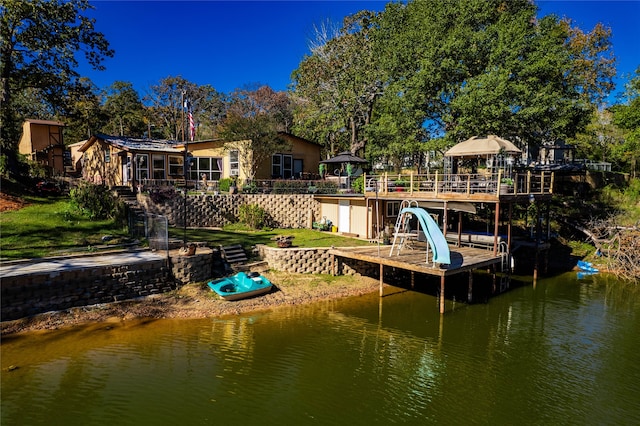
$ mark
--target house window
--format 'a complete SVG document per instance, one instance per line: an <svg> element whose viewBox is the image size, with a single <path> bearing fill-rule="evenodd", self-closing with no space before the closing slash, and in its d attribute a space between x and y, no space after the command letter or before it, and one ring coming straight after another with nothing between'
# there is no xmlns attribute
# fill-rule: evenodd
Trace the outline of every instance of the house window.
<svg viewBox="0 0 640 426"><path fill-rule="evenodd" d="M230 168L230 176L239 176L239 151L237 150L231 150L229 154Z"/></svg>
<svg viewBox="0 0 640 426"><path fill-rule="evenodd" d="M148 154L137 154L135 158L136 170L136 181L141 181L149 178L149 165Z"/></svg>
<svg viewBox="0 0 640 426"><path fill-rule="evenodd" d="M169 156L169 172L170 178L184 178L184 156Z"/></svg>
<svg viewBox="0 0 640 426"><path fill-rule="evenodd" d="M293 175L293 160L291 155L283 155L283 178L288 179L292 177Z"/></svg>
<svg viewBox="0 0 640 426"><path fill-rule="evenodd" d="M193 160L189 175L189 180L200 180L205 175L207 180L220 180L222 173L222 158L216 157L195 157Z"/></svg>
<svg viewBox="0 0 640 426"><path fill-rule="evenodd" d="M272 178L277 178L282 177L282 159L281 155L276 154L272 156Z"/></svg>
<svg viewBox="0 0 640 426"><path fill-rule="evenodd" d="M153 158L153 179L157 179L161 180L166 178L165 160L165 156L160 154L154 154L152 158Z"/></svg>
<svg viewBox="0 0 640 426"><path fill-rule="evenodd" d="M104 152L104 162L106 163L110 163L111 154L110 149L111 151L111 147L109 146L107 146Z"/></svg>
<svg viewBox="0 0 640 426"><path fill-rule="evenodd" d="M287 179L292 177L293 169L293 160L291 155L279 154L274 154L272 157L272 178L282 178Z"/></svg>
<svg viewBox="0 0 640 426"><path fill-rule="evenodd" d="M387 217L397 217L399 213L400 209L400 202L396 201L388 201L386 205L387 207Z"/></svg>

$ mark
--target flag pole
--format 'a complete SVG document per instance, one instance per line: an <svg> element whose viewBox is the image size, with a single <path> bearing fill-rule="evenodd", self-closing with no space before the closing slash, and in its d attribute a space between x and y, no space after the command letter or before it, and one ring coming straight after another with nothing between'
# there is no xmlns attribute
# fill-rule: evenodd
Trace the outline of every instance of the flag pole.
<svg viewBox="0 0 640 426"><path fill-rule="evenodd" d="M181 124L182 136L182 140L184 144L184 162L183 166L184 178L184 189L183 212L183 239L184 249L187 250L187 204L188 182L188 143L185 139L184 134L184 117L185 101L184 97L187 91L182 90L181 95L181 104L182 117Z"/></svg>

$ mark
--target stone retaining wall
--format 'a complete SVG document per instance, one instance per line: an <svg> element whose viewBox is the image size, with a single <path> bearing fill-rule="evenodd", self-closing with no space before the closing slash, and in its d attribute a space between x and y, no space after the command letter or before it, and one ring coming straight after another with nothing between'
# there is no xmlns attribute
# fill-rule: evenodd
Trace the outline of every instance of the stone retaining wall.
<svg viewBox="0 0 640 426"><path fill-rule="evenodd" d="M187 283L205 281L224 271L218 251L199 246L194 256L181 256L177 250L170 253L170 258L132 263L127 265L96 266L89 268L78 268L57 272L37 272L16 276L3 277L1 281L1 321L12 320L46 312L63 310L78 307L134 299L140 297L163 293L173 290Z"/></svg>
<svg viewBox="0 0 640 426"><path fill-rule="evenodd" d="M3 277L1 281L1 321L12 320L46 312L63 310L75 307L122 301L167 292L191 282L203 282L213 277L224 273L224 267L218 250L199 246L193 256L181 255L178 250L171 250L168 260L162 259L138 262L126 265L97 266L88 268L79 268L56 272L37 272L16 276ZM258 245L259 254L268 264L271 269L295 273L379 276L379 266L358 260L335 257L329 254L330 248L276 248Z"/></svg>
<svg viewBox="0 0 640 426"><path fill-rule="evenodd" d="M264 209L268 217L268 226L283 228L311 228L314 220L318 220L320 213L320 203L310 194L206 194L202 195L188 195L186 204L187 220L187 227L219 227L238 221L239 206L256 204ZM139 194L138 201L146 212L166 216L170 225L175 226L182 226L184 222L184 214L185 210L184 199L180 194L155 204L149 195Z"/></svg>
<svg viewBox="0 0 640 426"><path fill-rule="evenodd" d="M379 265L354 259L335 257L329 254L330 248L275 248L262 245L257 245L261 258L268 262L270 268L284 272L299 273L325 274L346 275L363 275L371 277L379 277Z"/></svg>
<svg viewBox="0 0 640 426"><path fill-rule="evenodd" d="M165 259L127 265L98 266L57 272L35 272L27 275L3 277L1 284L1 321L7 321L50 311L57 311L82 306L119 301L166 292L176 288L177 284L171 277Z"/></svg>
<svg viewBox="0 0 640 426"><path fill-rule="evenodd" d="M204 247L198 247L195 254L190 256L180 255L179 250L171 250L169 260L171 267L171 272L176 281L182 285L192 282L203 282L209 280L217 273L224 271L224 266L222 271L215 266L222 264L219 251Z"/></svg>

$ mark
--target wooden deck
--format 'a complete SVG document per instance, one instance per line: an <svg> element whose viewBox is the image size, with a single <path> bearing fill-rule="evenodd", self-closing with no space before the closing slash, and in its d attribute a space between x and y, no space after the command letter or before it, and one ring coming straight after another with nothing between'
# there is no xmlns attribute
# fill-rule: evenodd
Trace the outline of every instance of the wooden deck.
<svg viewBox="0 0 640 426"><path fill-rule="evenodd" d="M376 264L385 265L435 276L446 277L500 263L502 257L493 255L493 250L465 247L450 247L451 259L452 263L441 268L436 265L435 269L431 260L432 251L429 254L429 263L426 262L426 252L424 248L416 249L403 248L399 255L394 254L390 255L391 246L380 246L379 255L377 246L333 249L328 252L335 256L360 260Z"/></svg>

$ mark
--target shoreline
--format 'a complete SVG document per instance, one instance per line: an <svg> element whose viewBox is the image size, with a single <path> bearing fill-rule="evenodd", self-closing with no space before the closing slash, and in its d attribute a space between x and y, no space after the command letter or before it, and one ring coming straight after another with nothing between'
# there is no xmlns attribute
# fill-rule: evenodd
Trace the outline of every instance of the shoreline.
<svg viewBox="0 0 640 426"><path fill-rule="evenodd" d="M70 308L66 310L44 313L33 316L0 323L0 336L5 337L34 332L43 332L75 327L96 323L113 323L144 319L173 319L177 318L194 319L235 315L255 311L268 310L282 306L302 305L316 302L368 294L379 290L379 280L363 276L341 276L298 274L272 271L262 273L273 283L275 289L263 296L235 301L225 301L210 290L205 283L192 283L168 293L132 300L89 306Z"/></svg>

